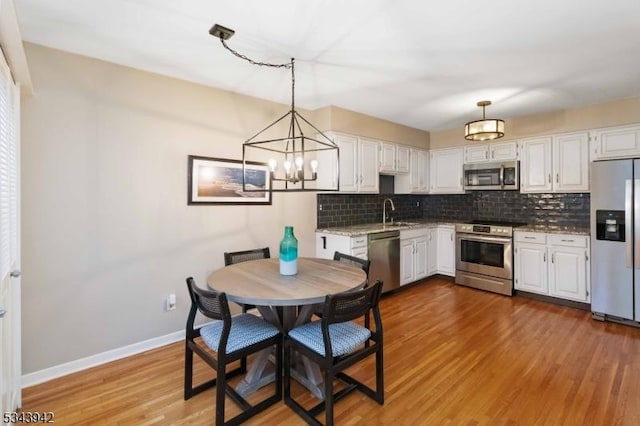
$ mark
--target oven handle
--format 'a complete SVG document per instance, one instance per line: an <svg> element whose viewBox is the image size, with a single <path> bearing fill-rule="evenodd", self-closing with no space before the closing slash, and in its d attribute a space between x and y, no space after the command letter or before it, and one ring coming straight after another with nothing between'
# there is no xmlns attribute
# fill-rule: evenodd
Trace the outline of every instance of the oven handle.
<svg viewBox="0 0 640 426"><path fill-rule="evenodd" d="M462 240L462 239L471 241L486 242L508 243L512 242L512 238L504 237L481 236L473 234L458 234L457 239Z"/></svg>

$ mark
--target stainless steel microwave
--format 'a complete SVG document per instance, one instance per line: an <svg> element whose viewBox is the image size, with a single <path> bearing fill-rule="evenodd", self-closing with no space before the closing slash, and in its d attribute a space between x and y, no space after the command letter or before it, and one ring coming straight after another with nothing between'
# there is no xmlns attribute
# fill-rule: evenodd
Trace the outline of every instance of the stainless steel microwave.
<svg viewBox="0 0 640 426"><path fill-rule="evenodd" d="M464 190L519 190L519 161L508 161L498 163L477 163L464 165Z"/></svg>

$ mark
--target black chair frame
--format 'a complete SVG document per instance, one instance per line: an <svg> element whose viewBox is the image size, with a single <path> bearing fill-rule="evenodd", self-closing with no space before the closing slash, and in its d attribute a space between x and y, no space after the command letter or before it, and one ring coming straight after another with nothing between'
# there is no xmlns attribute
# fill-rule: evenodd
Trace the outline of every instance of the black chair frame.
<svg viewBox="0 0 640 426"><path fill-rule="evenodd" d="M282 399L282 362L276 362L275 383L275 394L252 406L227 383L228 379L232 378L244 372L244 367L238 367L227 372L227 365L235 361L244 359L251 354L276 345L277 360L282 360L283 341L281 332L270 338L231 353L226 353L227 342L231 328L232 319L225 293L206 290L197 287L193 278L186 279L192 303L187 320L186 330L184 399L188 400L195 395L216 386L216 425L237 425L269 407ZM200 337L200 328L194 328L195 317L198 311L205 316L212 319L223 321L223 329L218 348L217 357L213 356L210 350L197 343L195 339ZM193 353L198 354L204 361L216 371L216 377L193 387ZM243 410L240 414L225 422L225 395L227 395Z"/></svg>
<svg viewBox="0 0 640 426"><path fill-rule="evenodd" d="M323 425L314 417L325 410L326 415L326 426L333 425L334 403L338 401L357 389L380 404L384 404L383 336L382 323L378 304L382 287L382 281L377 281L372 285L357 291L326 296L321 323L326 355L321 355L303 344L291 338L285 338L284 362L284 402L309 424ZM325 392L325 400L307 410L292 397L290 383L291 377L291 362L292 350L296 351L319 365L323 371ZM371 335L363 347L342 356L336 357L332 355L331 341L329 334L329 325L353 320L364 316L366 318L373 311L375 330L370 329ZM345 369L373 354L376 356L376 385L375 390L345 373ZM333 386L333 378L340 378L347 386L334 393Z"/></svg>

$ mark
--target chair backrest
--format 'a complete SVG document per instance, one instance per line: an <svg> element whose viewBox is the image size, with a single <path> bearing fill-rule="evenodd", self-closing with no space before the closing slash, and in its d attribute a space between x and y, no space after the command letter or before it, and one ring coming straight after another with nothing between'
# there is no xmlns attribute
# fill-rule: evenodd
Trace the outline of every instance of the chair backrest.
<svg viewBox="0 0 640 426"><path fill-rule="evenodd" d="M336 251L334 254L334 260L343 262L348 263L355 264L361 267L366 274L368 279L371 261L367 259L363 259Z"/></svg>
<svg viewBox="0 0 640 426"><path fill-rule="evenodd" d="M322 317L323 327L335 323L350 321L368 314L372 309L376 318L376 323L378 323L379 314L378 307L382 286L382 280L377 280L374 284L359 290L350 291L326 296Z"/></svg>
<svg viewBox="0 0 640 426"><path fill-rule="evenodd" d="M270 258L270 251L269 247L262 248L242 251L232 252L225 252L224 255L225 266L246 261L259 259Z"/></svg>
<svg viewBox="0 0 640 426"><path fill-rule="evenodd" d="M188 277L186 281L192 304L191 310L195 318L196 309L207 317L218 320L230 321L231 316L227 299L226 294L222 292L207 290L198 287L192 277ZM191 315L191 311L188 319L192 320Z"/></svg>

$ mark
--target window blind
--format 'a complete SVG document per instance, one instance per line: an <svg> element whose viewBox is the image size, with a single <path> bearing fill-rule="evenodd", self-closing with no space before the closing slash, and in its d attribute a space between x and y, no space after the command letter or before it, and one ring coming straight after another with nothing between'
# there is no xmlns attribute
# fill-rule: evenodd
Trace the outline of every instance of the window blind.
<svg viewBox="0 0 640 426"><path fill-rule="evenodd" d="M17 251L18 243L17 239L18 209L17 201L18 191L18 136L17 121L18 117L17 104L17 88L12 79L10 71L3 54L0 54L0 279L6 278L14 261L17 257Z"/></svg>

